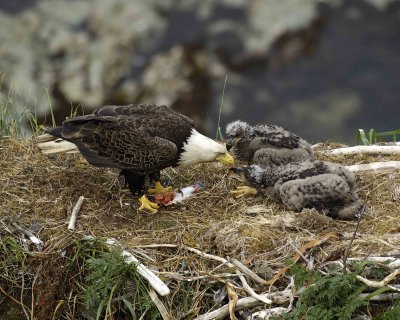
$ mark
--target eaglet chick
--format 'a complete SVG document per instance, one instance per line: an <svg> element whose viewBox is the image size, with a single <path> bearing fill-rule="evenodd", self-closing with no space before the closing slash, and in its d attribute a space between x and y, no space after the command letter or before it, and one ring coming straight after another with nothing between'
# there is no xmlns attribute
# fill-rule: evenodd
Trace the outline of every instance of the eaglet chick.
<svg viewBox="0 0 400 320"><path fill-rule="evenodd" d="M355 192L354 179L354 174L341 165L324 161L314 160L307 160L300 162L294 162L278 167L269 167L263 168L257 165L253 165L246 167L241 167L231 168L231 170L241 175L249 186L253 187L262 194L271 196L272 198L281 202L290 210L300 211L304 208L313 208L326 215L335 218L350 219L358 217L362 212L364 205L363 201L359 199ZM245 193L246 187L232 192L235 193Z"/></svg>
<svg viewBox="0 0 400 320"><path fill-rule="evenodd" d="M237 159L247 162L249 164L257 164L263 167L283 165L292 162L300 161L313 158L313 154L311 146L308 142L295 134L277 125L260 124L252 126L245 122L241 121L234 121L227 125L226 130L227 140L226 138L227 147Z"/></svg>

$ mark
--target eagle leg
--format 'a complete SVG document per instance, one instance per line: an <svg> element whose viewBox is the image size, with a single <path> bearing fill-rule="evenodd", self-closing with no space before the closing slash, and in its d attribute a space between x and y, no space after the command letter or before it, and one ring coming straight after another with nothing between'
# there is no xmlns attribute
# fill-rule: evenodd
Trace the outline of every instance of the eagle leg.
<svg viewBox="0 0 400 320"><path fill-rule="evenodd" d="M245 186L240 186L235 189L237 190L233 190L229 192L233 194L237 197L235 198L238 198L243 197L249 195L256 195L257 193L257 189L251 187Z"/></svg>
<svg viewBox="0 0 400 320"><path fill-rule="evenodd" d="M148 210L152 213L156 213L159 206L155 203L150 201L146 196L147 195L142 195L139 199L140 206L138 209L139 211Z"/></svg>
<svg viewBox="0 0 400 320"><path fill-rule="evenodd" d="M124 176L125 180L125 186L128 186L133 195L139 195L143 194L144 191L145 177L144 175L139 175L135 174L128 170L124 169L122 169L120 174Z"/></svg>

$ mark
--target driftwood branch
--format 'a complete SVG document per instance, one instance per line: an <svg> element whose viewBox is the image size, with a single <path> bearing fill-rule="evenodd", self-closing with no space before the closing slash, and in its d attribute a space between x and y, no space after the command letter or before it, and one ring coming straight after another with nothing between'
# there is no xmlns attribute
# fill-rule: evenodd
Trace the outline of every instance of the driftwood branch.
<svg viewBox="0 0 400 320"><path fill-rule="evenodd" d="M380 281L372 281L365 278L361 276L357 275L356 278L361 282L362 282L368 286L374 288L381 288L387 286L388 286L388 284L400 274L400 269L396 269L396 270ZM400 289L397 288L393 286L389 286L392 290L400 292Z"/></svg>
<svg viewBox="0 0 400 320"><path fill-rule="evenodd" d="M133 254L125 250L123 250L122 254L125 259L126 264L132 263L136 264L138 273L148 281L151 287L155 290L162 296L168 295L170 293L170 289L151 271L145 266L141 263L138 260ZM118 245L117 241L114 239L108 239L105 243L111 246L115 246Z"/></svg>
<svg viewBox="0 0 400 320"><path fill-rule="evenodd" d="M216 320L223 319L229 314L228 303L220 308L215 310L199 316L194 319L196 320ZM270 293L266 293L259 295L267 299L271 299L274 304L284 304L290 301L292 295L291 291L285 291L281 292L277 292L269 294ZM245 298L238 299L236 305L235 310L238 311L248 308L261 306L265 304L259 300L252 297L247 297Z"/></svg>
<svg viewBox="0 0 400 320"><path fill-rule="evenodd" d="M40 252L42 249L44 244L42 240L41 240L37 237L29 230L26 228L21 226L17 223L11 218L4 219L9 221L13 227L29 238L32 243L36 245L37 248Z"/></svg>
<svg viewBox="0 0 400 320"><path fill-rule="evenodd" d="M251 288L244 277L240 272L238 269L236 272L241 282L242 282L243 288L250 296L266 304L272 304L272 301L269 299L256 293L253 288Z"/></svg>
<svg viewBox="0 0 400 320"><path fill-rule="evenodd" d="M392 155L396 155L400 154L400 146L396 145L397 146L383 146L373 145L370 145L366 146L359 146L339 148L335 149L322 151L322 153L329 155L344 155L365 154L371 154Z"/></svg>
<svg viewBox="0 0 400 320"><path fill-rule="evenodd" d="M354 172L369 171L378 171L393 170L400 169L400 161L385 161L383 162L376 162L364 164L358 164L354 165L346 166L347 169Z"/></svg>
<svg viewBox="0 0 400 320"><path fill-rule="evenodd" d="M392 257L384 257L378 256L380 257L368 256L370 257L356 258L348 258L348 261L352 262L357 261L368 261L378 263L385 264L386 267L392 270L400 268L400 259Z"/></svg>
<svg viewBox="0 0 400 320"><path fill-rule="evenodd" d="M277 307L269 309L268 309L256 312L247 317L246 320L257 320L268 319L273 316L279 316L287 312L287 309L283 307Z"/></svg>
<svg viewBox="0 0 400 320"><path fill-rule="evenodd" d="M163 319L164 320L172 320L166 308L162 302L158 297L155 291L151 289L149 291L149 295L154 304L155 304Z"/></svg>
<svg viewBox="0 0 400 320"><path fill-rule="evenodd" d="M68 230L73 231L75 230L75 226L77 217L77 215L79 212L83 202L84 198L83 196L80 196L77 202L72 211L70 219L68 226Z"/></svg>
<svg viewBox="0 0 400 320"><path fill-rule="evenodd" d="M266 281L252 271L241 262L238 260L237 259L228 257L228 261L233 264L236 268L249 277L260 284L265 285L266 283Z"/></svg>

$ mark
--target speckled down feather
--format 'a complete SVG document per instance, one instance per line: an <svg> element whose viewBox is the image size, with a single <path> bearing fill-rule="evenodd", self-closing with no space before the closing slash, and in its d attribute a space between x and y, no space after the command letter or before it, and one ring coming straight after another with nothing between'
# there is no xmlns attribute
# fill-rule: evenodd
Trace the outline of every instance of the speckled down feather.
<svg viewBox="0 0 400 320"><path fill-rule="evenodd" d="M257 164L263 167L284 165L291 162L300 161L313 158L313 152L309 143L295 134L279 126L275 125L262 124L251 126L247 123L242 121L235 121L227 125L226 129L227 141L227 146L232 152L237 159L247 162L249 164Z"/></svg>
<svg viewBox="0 0 400 320"><path fill-rule="evenodd" d="M255 187L260 193L270 196L274 199L280 201L290 210L300 211L304 208L314 208L322 213L332 217L337 217L345 219L351 219L357 217L361 212L364 205L363 201L359 199L355 191L354 178L354 174L341 165L324 161L314 160L306 160L306 161L290 163L279 167L271 167L263 168L257 165L252 165L248 167L243 167L236 170L242 174L249 185Z"/></svg>

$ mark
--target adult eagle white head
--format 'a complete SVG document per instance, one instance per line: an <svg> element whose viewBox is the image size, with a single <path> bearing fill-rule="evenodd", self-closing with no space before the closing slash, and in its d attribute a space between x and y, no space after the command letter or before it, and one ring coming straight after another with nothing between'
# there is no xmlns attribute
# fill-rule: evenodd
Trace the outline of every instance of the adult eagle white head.
<svg viewBox="0 0 400 320"><path fill-rule="evenodd" d="M177 112L166 106L142 104L138 105L118 106L104 106L97 109L91 114L80 116L66 120L61 126L45 130L50 134L73 143L90 164L100 167L108 167L121 169L121 173L133 194L143 194L146 175L157 182L160 177L160 170L170 166L185 165L214 161L219 161L227 165L233 165L233 158L228 152L225 145L208 138L195 130L193 121L188 117ZM151 202L144 195L140 198L141 208L156 211L156 204ZM159 182L155 185L161 190L163 190Z"/></svg>

